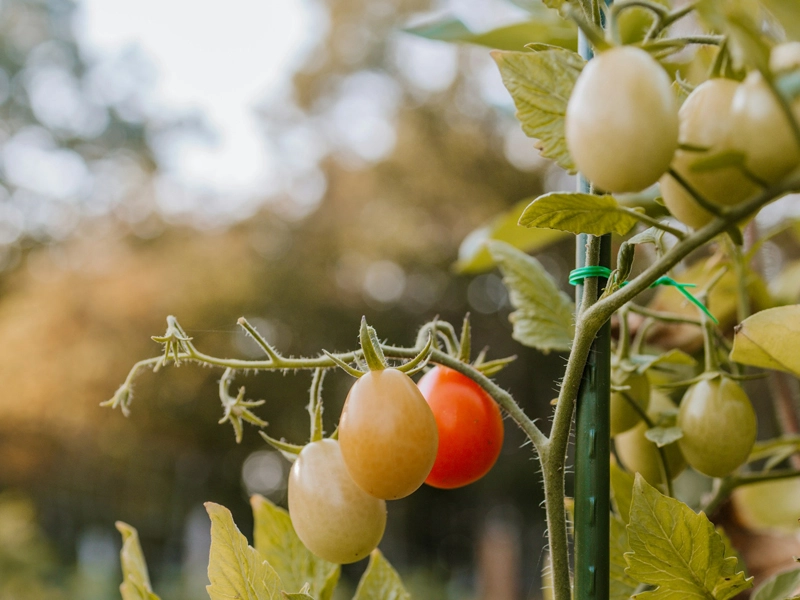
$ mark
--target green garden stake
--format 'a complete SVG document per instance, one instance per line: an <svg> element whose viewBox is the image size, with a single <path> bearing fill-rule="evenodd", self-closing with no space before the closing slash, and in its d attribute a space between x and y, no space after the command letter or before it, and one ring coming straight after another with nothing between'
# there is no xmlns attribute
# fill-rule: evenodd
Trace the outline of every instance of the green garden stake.
<svg viewBox="0 0 800 600"><path fill-rule="evenodd" d="M609 562L610 434L610 323L606 323L600 330L594 342L584 372L577 400L576 417L574 494L574 543L575 553L574 596L575 600L609 600ZM604 235L601 239L600 266L611 267L611 235ZM577 237L576 268L585 267L585 248L587 236L583 233ZM584 58L591 59L592 52L584 35L579 33L579 51ZM580 176L579 192L590 193L589 183ZM578 302L582 296L583 286L576 286ZM606 278L598 278L601 288L606 284Z"/></svg>

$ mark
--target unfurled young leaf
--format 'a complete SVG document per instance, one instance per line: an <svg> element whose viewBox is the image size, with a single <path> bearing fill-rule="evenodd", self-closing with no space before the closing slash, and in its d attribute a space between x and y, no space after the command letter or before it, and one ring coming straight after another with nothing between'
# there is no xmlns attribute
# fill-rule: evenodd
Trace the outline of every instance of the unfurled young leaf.
<svg viewBox="0 0 800 600"><path fill-rule="evenodd" d="M792 305L764 310L751 316L736 327L733 348L730 356L730 360L743 364L788 372L800 377L800 353L797 349L800 341L800 305Z"/></svg>
<svg viewBox="0 0 800 600"><path fill-rule="evenodd" d="M630 551L625 523L619 516L610 515L609 548L610 569L609 574L609 600L629 600L638 586L638 581L626 573L627 562L624 557L625 553Z"/></svg>
<svg viewBox="0 0 800 600"><path fill-rule="evenodd" d="M591 194L580 193L554 192L539 197L529 204L520 217L519 224L526 227L549 228L578 234L583 233L598 235L613 233L624 236L637 224L638 219L620 206L614 197L609 195L600 196Z"/></svg>
<svg viewBox="0 0 800 600"><path fill-rule="evenodd" d="M369 564L360 581L355 594L352 600L410 600L410 596L404 587L398 574L378 550L376 549L371 552Z"/></svg>
<svg viewBox="0 0 800 600"><path fill-rule="evenodd" d="M632 551L624 556L628 564L627 574L639 581L657 588L637 595L638 600L658 600L689 599L728 600L752 585L752 578L746 579L743 571L737 571L737 559L727 554L723 540L703 513L697 514L684 503L663 495L637 474L634 486L630 521L627 527L629 543Z"/></svg>
<svg viewBox="0 0 800 600"><path fill-rule="evenodd" d="M220 505L209 502L204 504L211 520L211 543L208 572L210 585L206 588L211 600L283 600L281 580L275 571L259 552L249 546L246 538L237 528L229 510Z"/></svg>
<svg viewBox="0 0 800 600"><path fill-rule="evenodd" d="M496 51L491 54L498 65L505 86L511 94L517 109L517 116L526 135L538 140L537 147L544 157L552 159L563 168L572 173L577 171L565 143L564 120L568 101L576 80L586 62L576 53L563 49L552 48L536 52L514 52Z"/></svg>
<svg viewBox="0 0 800 600"><path fill-rule="evenodd" d="M297 591L307 584L308 594L320 600L330 600L339 577L340 571L339 565L320 559L307 550L295 533L288 511L276 506L261 495L253 495L250 500L254 517L254 547L269 563L279 576L285 590Z"/></svg>
<svg viewBox="0 0 800 600"><path fill-rule="evenodd" d="M796 597L792 595L800 589L800 569L796 569L774 575L768 579L757 588L751 596L751 600L785 600Z"/></svg>
<svg viewBox="0 0 800 600"><path fill-rule="evenodd" d="M509 291L511 303L517 310L509 316L513 326L513 337L524 345L536 348L545 353L554 350L569 350L574 334L573 316L574 312L574 304L568 296L560 290L552 278L536 259L502 242L489 242L489 250L504 277L504 282Z"/></svg>
<svg viewBox="0 0 800 600"><path fill-rule="evenodd" d="M123 543L120 555L123 577L123 582L120 586L122 600L159 600L158 596L153 593L145 560L139 541L137 529L123 522L119 521L115 524L117 529L122 535Z"/></svg>

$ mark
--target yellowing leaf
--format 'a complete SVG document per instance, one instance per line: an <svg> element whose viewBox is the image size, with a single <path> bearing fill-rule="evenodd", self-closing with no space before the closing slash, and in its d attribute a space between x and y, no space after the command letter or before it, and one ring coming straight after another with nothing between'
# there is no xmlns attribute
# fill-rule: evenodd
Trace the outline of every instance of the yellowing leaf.
<svg viewBox="0 0 800 600"><path fill-rule="evenodd" d="M121 595L123 600L159 600L158 596L152 592L151 585L145 559L139 541L137 529L123 522L119 521L115 524L117 529L122 535L123 543L120 555L123 577L123 582L120 586Z"/></svg>
<svg viewBox="0 0 800 600"><path fill-rule="evenodd" d="M594 194L554 192L539 197L529 204L520 217L519 224L526 227L549 228L578 234L583 233L598 235L613 233L624 236L637 224L638 219L620 206L614 197L609 195L598 196Z"/></svg>
<svg viewBox="0 0 800 600"><path fill-rule="evenodd" d="M477 273L487 271L494 267L495 263L490 254L486 245L487 240L496 240L505 242L526 252L536 252L569 237L566 233L554 230L542 229L530 229L519 226L519 220L523 210L530 204L527 199L516 204L508 211L498 216L489 224L473 231L463 240L458 253L459 257L453 268L460 273Z"/></svg>
<svg viewBox="0 0 800 600"><path fill-rule="evenodd" d="M626 573L627 564L624 557L625 553L630 551L625 523L621 518L615 515L610 515L609 548L610 569L609 574L609 600L628 600L638 587L638 581Z"/></svg>
<svg viewBox="0 0 800 600"><path fill-rule="evenodd" d="M637 474L634 486L630 521L627 527L629 543L632 551L625 556L628 565L627 574L639 581L657 588L637 595L638 600L667 600L695 598L709 600L728 600L752 585L752 579L746 579L742 571L737 572L737 559L726 555L725 544L704 513L698 514L682 502L663 495Z"/></svg>
<svg viewBox="0 0 800 600"><path fill-rule="evenodd" d="M552 278L536 259L502 242L489 242L489 249L504 276L503 280L509 291L511 303L517 310L509 316L513 326L513 337L524 345L536 348L546 353L552 350L569 350L574 334L573 318L574 304L568 296L560 290Z"/></svg>
<svg viewBox="0 0 800 600"><path fill-rule="evenodd" d="M220 505L209 502L204 504L211 519L211 543L208 572L210 585L206 588L211 600L282 600L280 579L276 572L258 551L248 545L246 538L237 528L229 510Z"/></svg>
<svg viewBox="0 0 800 600"><path fill-rule="evenodd" d="M552 159L563 168L572 173L577 171L565 143L564 120L567 104L576 80L585 62L577 53L562 49L551 48L536 52L494 51L492 55L499 67L504 84L510 93L517 109L517 116L526 135L538 140L537 147L544 157Z"/></svg>
<svg viewBox="0 0 800 600"><path fill-rule="evenodd" d="M800 569L796 569L774 575L764 582L756 589L751 597L751 600L785 600L800 588Z"/></svg>
<svg viewBox="0 0 800 600"><path fill-rule="evenodd" d="M352 600L410 600L410 596L404 587L398 574L378 550L376 549L371 552L369 564L360 581L355 594Z"/></svg>
<svg viewBox="0 0 800 600"><path fill-rule="evenodd" d="M288 512L276 506L261 495L253 495L250 500L254 517L254 545L263 558L267 560L279 576L285 590L297 591L307 584L309 585L308 593L319 600L330 600L340 574L340 566L317 557L307 550L295 533Z"/></svg>
<svg viewBox="0 0 800 600"><path fill-rule="evenodd" d="M800 353L797 349L800 342L800 304L764 310L753 315L741 323L736 329L733 348L730 357L733 361L748 365L785 371L800 377Z"/></svg>

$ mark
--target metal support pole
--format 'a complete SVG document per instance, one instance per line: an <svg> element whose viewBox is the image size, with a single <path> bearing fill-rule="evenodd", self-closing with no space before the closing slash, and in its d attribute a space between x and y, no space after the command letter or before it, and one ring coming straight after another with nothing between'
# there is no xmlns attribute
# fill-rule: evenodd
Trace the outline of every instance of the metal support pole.
<svg viewBox="0 0 800 600"><path fill-rule="evenodd" d="M574 537L575 557L574 600L609 600L609 518L610 478L609 463L610 430L609 415L610 393L610 323L605 323L596 337L584 371L576 406ZM611 235L604 235L601 239L600 266L611 267ZM576 267L585 267L587 235L582 234L577 237ZM591 59L592 53L584 34L579 34L579 51L584 58ZM580 176L579 191L588 193L590 189L588 182ZM578 303L582 295L582 286L577 286ZM606 280L600 277L599 284L601 289L605 286Z"/></svg>

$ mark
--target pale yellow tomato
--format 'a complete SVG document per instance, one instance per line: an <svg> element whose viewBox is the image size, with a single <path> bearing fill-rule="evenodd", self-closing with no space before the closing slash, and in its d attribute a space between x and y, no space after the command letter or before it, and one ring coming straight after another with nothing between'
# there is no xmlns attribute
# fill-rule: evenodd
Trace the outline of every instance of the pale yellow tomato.
<svg viewBox="0 0 800 600"><path fill-rule="evenodd" d="M635 402L642 412L646 412L650 402L650 386L646 375L627 370L618 367L612 369L612 385L620 387L629 387L626 391L612 392L610 398L610 433L612 437L632 428L641 421L641 414L631 405L631 401Z"/></svg>
<svg viewBox="0 0 800 600"><path fill-rule="evenodd" d="M566 140L569 151L579 171L598 188L610 192L636 192L654 184L669 166L678 143L678 105L671 86L671 80L660 64L645 51L630 45L607 50L588 62L576 82L566 110Z"/></svg>
<svg viewBox="0 0 800 600"><path fill-rule="evenodd" d="M614 438L614 444L617 456L624 467L632 473L640 473L648 483L655 486L664 483L660 452L656 444L646 438L645 434L648 428L644 421L640 421L638 425ZM676 477L686 468L686 462L676 441L663 447L671 479ZM651 408L647 415L653 420L657 422L661 411L674 410L675 406L668 397L658 392L653 392L651 399Z"/></svg>
<svg viewBox="0 0 800 600"><path fill-rule="evenodd" d="M347 397L339 423L339 439L345 464L353 480L369 494L381 499L397 499L407 496L419 488L428 476L436 459L438 444L437 424L431 409L417 386L410 377L396 369L389 368L369 372L356 380Z"/></svg>
<svg viewBox="0 0 800 600"><path fill-rule="evenodd" d="M737 126L732 116L733 98L740 84L732 80L719 78L706 81L697 87L687 98L679 111L680 127L680 141L682 145L708 149L704 151L677 150L671 166L685 181L705 199L721 206L733 206L756 194L759 188L736 167L728 167L700 173L691 170L691 165L703 156L712 156L732 149L730 145L731 130ZM674 217L693 228L698 229L710 221L714 216L702 208L688 191L668 173L660 178L660 189L665 205Z"/></svg>
<svg viewBox="0 0 800 600"><path fill-rule="evenodd" d="M385 502L366 493L353 482L345 467L338 442L330 439L310 443L304 447L291 469L288 484L288 506L292 523L299 538L308 549L319 557L334 563L351 563L365 558L379 543L383 535L386 522L386 509Z"/></svg>

